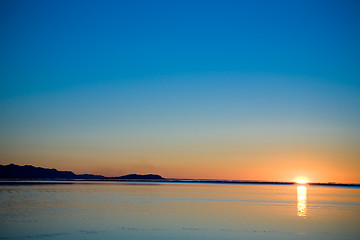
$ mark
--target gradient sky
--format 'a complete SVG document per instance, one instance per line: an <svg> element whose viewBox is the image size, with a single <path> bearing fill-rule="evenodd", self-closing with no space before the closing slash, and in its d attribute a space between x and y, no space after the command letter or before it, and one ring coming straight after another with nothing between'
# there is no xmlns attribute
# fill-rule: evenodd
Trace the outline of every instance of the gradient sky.
<svg viewBox="0 0 360 240"><path fill-rule="evenodd" d="M1 0L0 8L0 164L29 164L83 173L90 173L117 176L129 173L156 173L166 177L290 181L302 175L313 181L360 182L360 5L358 1L169 1L45 1L41 0L25 1Z"/></svg>

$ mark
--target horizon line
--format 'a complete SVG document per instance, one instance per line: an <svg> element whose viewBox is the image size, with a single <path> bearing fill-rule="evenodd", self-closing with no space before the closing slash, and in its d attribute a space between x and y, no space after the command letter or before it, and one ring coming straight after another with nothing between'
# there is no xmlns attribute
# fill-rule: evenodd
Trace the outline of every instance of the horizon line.
<svg viewBox="0 0 360 240"><path fill-rule="evenodd" d="M343 186L356 186L354 187L360 186L360 183L350 183L332 182L334 181L326 182L309 182L302 184L300 184L295 181L284 181L262 180L256 180L226 179L200 178L184 178L164 177L158 174L152 173L140 174L134 173L130 173L123 175L119 176L115 176L109 177L98 174L92 174L86 173L84 174L76 174L77 175L91 175L104 177L106 179L70 179L72 178L66 179L61 179L60 181L76 180L77 181L112 181L112 179L118 181L137 181L142 182L146 181L157 182L182 182L184 183L189 182L197 183L195 182L202 183L217 183L240 184L285 184L310 185ZM114 179L123 176L131 175L133 174L146 176L144 175L157 175L162 177L164 179ZM38 167L28 164L24 164L23 166L29 166L37 168L50 169L54 169L61 172L71 172L75 174L74 172L70 170L59 170L55 168L50 168ZM23 179L32 180L30 179L37 180L60 180L53 178L19 178L19 180ZM5 165L0 164L2 166L10 166L8 165L22 166L12 163ZM0 179L1 182L7 181L6 178Z"/></svg>

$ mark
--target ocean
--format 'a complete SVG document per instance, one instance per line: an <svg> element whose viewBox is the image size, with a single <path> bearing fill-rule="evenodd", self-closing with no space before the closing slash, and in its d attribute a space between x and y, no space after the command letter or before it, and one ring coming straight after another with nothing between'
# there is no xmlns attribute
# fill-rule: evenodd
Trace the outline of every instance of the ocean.
<svg viewBox="0 0 360 240"><path fill-rule="evenodd" d="M89 240L100 239L122 239L173 240L188 239L197 240L230 239L360 239L360 187L350 187L299 185L191 183L118 182L75 182L40 182L9 184L0 184L0 239L72 239L76 240L85 239Z"/></svg>

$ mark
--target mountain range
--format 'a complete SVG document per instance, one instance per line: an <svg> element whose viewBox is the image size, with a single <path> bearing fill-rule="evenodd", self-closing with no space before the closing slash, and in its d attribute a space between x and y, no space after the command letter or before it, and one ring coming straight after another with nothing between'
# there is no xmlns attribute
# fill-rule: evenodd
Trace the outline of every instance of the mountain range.
<svg viewBox="0 0 360 240"><path fill-rule="evenodd" d="M20 166L13 164L7 165L0 165L0 179L71 179L94 180L125 179L131 179L154 180L165 179L159 175L151 174L144 175L132 174L116 177L107 177L100 175L86 174L82 174L78 175L70 171L60 171L55 169L51 169L39 167L35 167L31 165Z"/></svg>

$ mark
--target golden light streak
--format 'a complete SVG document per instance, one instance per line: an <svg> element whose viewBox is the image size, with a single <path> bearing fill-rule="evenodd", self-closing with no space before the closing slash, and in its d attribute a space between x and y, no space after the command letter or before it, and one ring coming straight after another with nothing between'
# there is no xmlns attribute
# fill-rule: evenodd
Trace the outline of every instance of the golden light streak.
<svg viewBox="0 0 360 240"><path fill-rule="evenodd" d="M307 215L307 187L303 185L299 186L297 186L297 215L300 217L304 217L304 219Z"/></svg>

